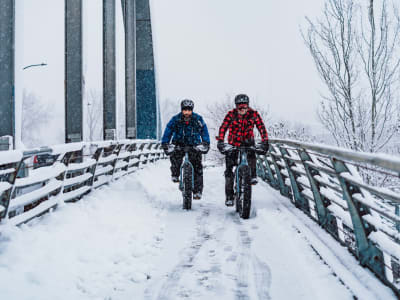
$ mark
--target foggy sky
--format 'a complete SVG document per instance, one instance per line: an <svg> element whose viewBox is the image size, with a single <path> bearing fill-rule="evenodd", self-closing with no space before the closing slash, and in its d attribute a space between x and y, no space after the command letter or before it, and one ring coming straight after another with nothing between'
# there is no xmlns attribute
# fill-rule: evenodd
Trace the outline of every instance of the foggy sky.
<svg viewBox="0 0 400 300"><path fill-rule="evenodd" d="M319 12L322 1L256 0L151 0L156 67L159 100L172 99L178 103L183 98L192 98L196 103L196 107L202 112L208 103L225 99L226 94L247 93L252 99L269 106L274 116L314 124L318 123L315 112L320 98L319 93L323 88L310 56L302 40L299 29L305 15L314 16ZM27 90L35 93L43 102L50 103L58 120L47 129L49 143L62 142L60 131L56 132L56 127L64 127L64 0L17 0L24 1L24 65L35 64L45 62L47 66L28 69L24 73L24 85ZM101 62L101 49L95 50L95 45L101 45L101 27L97 31L91 21L91 28L88 34L93 40L86 58L91 60L91 65ZM101 88L100 67L83 67L87 72L85 79L86 83ZM100 27L101 17L95 17ZM98 0L86 0L96 4Z"/></svg>
<svg viewBox="0 0 400 300"><path fill-rule="evenodd" d="M321 82L316 72L313 62L300 34L300 24L304 24L305 15L313 17L319 13L321 4L317 1L227 0L152 0L153 25L160 99L172 99L193 98L201 110L208 103L224 99L226 94L247 93L251 98L270 106L272 114L291 120L298 119L309 124L318 123L315 111L320 100Z"/></svg>

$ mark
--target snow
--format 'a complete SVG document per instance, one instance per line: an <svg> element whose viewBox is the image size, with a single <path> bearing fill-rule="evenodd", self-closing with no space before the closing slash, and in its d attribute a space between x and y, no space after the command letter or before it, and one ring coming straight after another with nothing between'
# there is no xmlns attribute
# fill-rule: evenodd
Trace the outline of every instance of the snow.
<svg viewBox="0 0 400 300"><path fill-rule="evenodd" d="M20 150L14 150L10 151L1 151L0 154L0 165L5 164L11 163L18 162L22 159L22 151Z"/></svg>
<svg viewBox="0 0 400 300"><path fill-rule="evenodd" d="M0 260L1 299L59 299L194 299L354 299L396 299L392 291L381 283L371 272L361 267L352 255L314 222L293 206L290 201L262 182L255 186L253 192L253 207L250 220L241 220L232 208L224 207L224 181L222 168L205 168L205 187L202 200L193 202L193 210L182 211L182 197L176 184L170 182L169 161L160 161L93 192L78 202L59 205L56 210L19 227L6 224L1 227Z"/></svg>
<svg viewBox="0 0 400 300"><path fill-rule="evenodd" d="M66 166L64 164L58 163L51 166L45 167L40 168L32 170L31 171L28 177L21 178L17 178L15 181L15 186L17 187L21 187L41 182L44 182L53 178L57 176L66 170Z"/></svg>
<svg viewBox="0 0 400 300"><path fill-rule="evenodd" d="M7 182L0 182L0 195L4 192L11 188L12 187L11 184L10 184Z"/></svg>
<svg viewBox="0 0 400 300"><path fill-rule="evenodd" d="M92 166L97 163L95 159L88 159L88 160L81 163L72 163L68 164L68 171L75 171L85 169Z"/></svg>
<svg viewBox="0 0 400 300"><path fill-rule="evenodd" d="M60 201L64 201L67 202L76 198L89 191L92 188L89 186L83 186L75 190L70 191L59 196L60 197Z"/></svg>
<svg viewBox="0 0 400 300"><path fill-rule="evenodd" d="M84 173L82 175L70 178L66 178L64 181L64 185L65 187L69 186L86 181L87 180L93 176L91 173Z"/></svg>
<svg viewBox="0 0 400 300"><path fill-rule="evenodd" d="M113 170L113 167L110 165L108 165L104 167L99 166L97 167L95 172L95 176L101 175L109 172Z"/></svg>
<svg viewBox="0 0 400 300"><path fill-rule="evenodd" d="M77 143L71 143L65 144L55 145L51 147L52 151L52 155L61 154L63 154L69 152L78 151L82 150L86 143L80 142Z"/></svg>
<svg viewBox="0 0 400 300"><path fill-rule="evenodd" d="M106 157L100 157L98 161L99 164L102 164L113 161L114 160L118 157L117 156L116 154L112 154Z"/></svg>
<svg viewBox="0 0 400 300"><path fill-rule="evenodd" d="M49 194L58 189L62 186L62 182L54 179L48 183L44 186L31 192L22 195L15 198L11 199L9 206L9 211L12 211L18 208L29 204Z"/></svg>
<svg viewBox="0 0 400 300"><path fill-rule="evenodd" d="M108 147L112 145L116 145L118 143L115 141L108 140L106 141L100 141L92 142L91 145L97 146L99 148L104 148Z"/></svg>
<svg viewBox="0 0 400 300"><path fill-rule="evenodd" d="M15 168L7 168L9 169L0 170L0 176L8 174L15 172Z"/></svg>

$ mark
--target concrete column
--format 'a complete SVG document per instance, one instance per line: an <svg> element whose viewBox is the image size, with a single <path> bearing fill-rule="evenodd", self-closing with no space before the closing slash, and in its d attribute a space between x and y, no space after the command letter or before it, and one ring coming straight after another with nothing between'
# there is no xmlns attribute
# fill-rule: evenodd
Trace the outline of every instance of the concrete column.
<svg viewBox="0 0 400 300"><path fill-rule="evenodd" d="M82 141L83 129L83 110L82 73L82 0L65 0L65 109L66 135L65 139L66 143L73 142L78 142Z"/></svg>
<svg viewBox="0 0 400 300"><path fill-rule="evenodd" d="M115 0L103 0L103 111L104 133L103 135L105 140L112 140L116 138L116 49L115 34L116 30L115 21Z"/></svg>
<svg viewBox="0 0 400 300"><path fill-rule="evenodd" d="M135 1L129 0L122 0L124 12L125 38L125 53L126 77L125 81L126 87L126 138L136 139L136 67L136 22Z"/></svg>
<svg viewBox="0 0 400 300"><path fill-rule="evenodd" d="M10 141L15 135L15 107L14 84L14 52L15 12L15 5L14 0L0 0L0 82L0 137L5 137L0 139L0 150L8 150L14 142L13 140L10 146Z"/></svg>
<svg viewBox="0 0 400 300"><path fill-rule="evenodd" d="M155 139L157 138L158 108L157 104L156 91L154 64L153 44L149 0L136 0L136 97L137 119L137 138L144 139L150 138Z"/></svg>

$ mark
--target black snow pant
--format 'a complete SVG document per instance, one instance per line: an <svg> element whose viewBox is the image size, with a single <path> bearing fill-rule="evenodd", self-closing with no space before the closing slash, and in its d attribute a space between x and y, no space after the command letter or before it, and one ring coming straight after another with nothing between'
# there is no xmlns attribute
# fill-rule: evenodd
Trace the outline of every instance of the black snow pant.
<svg viewBox="0 0 400 300"><path fill-rule="evenodd" d="M233 167L238 165L238 159L239 151L235 150L225 155L227 156L225 157L226 163L226 169L224 174L225 176L225 194L227 199L232 199L234 194L233 186L234 184L234 178L235 174L233 172ZM247 157L251 172L251 177L253 178L257 176L256 173L256 156L254 151L249 150L248 153Z"/></svg>
<svg viewBox="0 0 400 300"><path fill-rule="evenodd" d="M194 151L189 151L189 161L192 163L194 171L194 188L193 193L202 193L203 187L203 176L202 155L200 152ZM185 153L182 151L175 151L170 155L171 167L171 175L178 177L180 176L180 169Z"/></svg>

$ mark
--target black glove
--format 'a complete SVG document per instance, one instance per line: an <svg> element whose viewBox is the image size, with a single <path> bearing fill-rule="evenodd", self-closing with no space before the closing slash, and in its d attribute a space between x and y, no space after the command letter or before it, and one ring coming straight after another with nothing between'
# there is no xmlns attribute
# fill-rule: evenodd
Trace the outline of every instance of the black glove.
<svg viewBox="0 0 400 300"><path fill-rule="evenodd" d="M168 153L169 144L168 143L164 143L160 145L162 146L161 147L166 155L168 155L171 153Z"/></svg>
<svg viewBox="0 0 400 300"><path fill-rule="evenodd" d="M224 141L219 140L217 144L217 147L220 153L224 154Z"/></svg>
<svg viewBox="0 0 400 300"><path fill-rule="evenodd" d="M261 146L262 149L266 152L268 152L269 148L269 143L267 139L266 141L262 141Z"/></svg>
<svg viewBox="0 0 400 300"><path fill-rule="evenodd" d="M209 152L210 147L210 143L206 142L203 142L202 144L205 150L201 153L206 154Z"/></svg>
<svg viewBox="0 0 400 300"><path fill-rule="evenodd" d="M202 142L202 143L196 146L195 145L195 149L203 154L204 154L208 153L210 146L210 144L206 142Z"/></svg>

